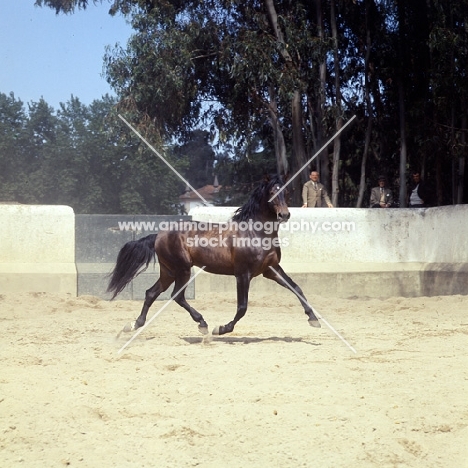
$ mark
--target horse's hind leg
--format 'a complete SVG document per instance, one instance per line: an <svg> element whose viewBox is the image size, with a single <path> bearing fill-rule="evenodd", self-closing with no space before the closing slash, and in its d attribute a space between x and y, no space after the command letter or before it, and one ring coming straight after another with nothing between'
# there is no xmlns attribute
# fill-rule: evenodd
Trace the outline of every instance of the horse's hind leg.
<svg viewBox="0 0 468 468"><path fill-rule="evenodd" d="M175 284L173 293L173 297L176 303L188 311L193 320L199 324L198 327L199 331L203 334L208 334L208 326L203 317L199 312L189 305L185 298L185 291L188 283L190 279L190 269L178 273L175 280Z"/></svg>
<svg viewBox="0 0 468 468"><path fill-rule="evenodd" d="M292 291L296 294L304 309L305 313L309 318L308 321L310 325L317 328L321 327L320 323L318 319L314 313L312 308L307 301L301 289L284 271L278 264L275 268L269 268L265 271L263 275L264 277L275 281L282 286Z"/></svg>
<svg viewBox="0 0 468 468"><path fill-rule="evenodd" d="M160 277L156 283L150 288L146 291L144 303L141 312L139 316L131 328L131 331L135 330L141 327L145 324L146 320L147 314L150 308L159 295L163 292L174 282L174 278L169 275L165 268L161 264L160 271Z"/></svg>

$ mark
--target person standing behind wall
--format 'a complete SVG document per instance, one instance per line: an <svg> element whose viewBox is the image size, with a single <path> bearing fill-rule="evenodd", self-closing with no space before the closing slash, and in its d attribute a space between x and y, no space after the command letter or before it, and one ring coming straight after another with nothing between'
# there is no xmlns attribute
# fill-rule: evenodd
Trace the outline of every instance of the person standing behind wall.
<svg viewBox="0 0 468 468"><path fill-rule="evenodd" d="M304 184L303 188L302 193L303 208L310 207L323 207L328 206L329 208L333 208L333 206L324 185L319 182L319 172L313 170L310 174L310 180Z"/></svg>
<svg viewBox="0 0 468 468"><path fill-rule="evenodd" d="M430 197L429 192L425 183L421 179L419 171L413 171L412 176L412 182L409 187L408 194L408 207L413 208L421 208L426 207L430 205Z"/></svg>
<svg viewBox="0 0 468 468"><path fill-rule="evenodd" d="M378 181L379 186L372 188L371 192L370 201L370 208L388 208L392 206L393 202L393 194L391 190L386 187L386 176L379 176Z"/></svg>

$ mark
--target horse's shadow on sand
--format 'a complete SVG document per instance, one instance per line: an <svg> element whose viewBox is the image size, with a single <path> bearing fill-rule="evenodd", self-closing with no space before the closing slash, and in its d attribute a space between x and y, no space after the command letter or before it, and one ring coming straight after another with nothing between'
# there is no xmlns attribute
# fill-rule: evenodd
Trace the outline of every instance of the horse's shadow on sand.
<svg viewBox="0 0 468 468"><path fill-rule="evenodd" d="M313 346L320 346L322 343L316 343L305 340L301 338L285 337L281 337L273 336L264 338L254 337L242 337L220 336L216 336L210 335L208 340L206 336L200 337L182 337L183 340L190 344L198 344L203 343L208 344L213 342L217 342L222 343L233 345L234 344L253 344L267 342L301 343Z"/></svg>

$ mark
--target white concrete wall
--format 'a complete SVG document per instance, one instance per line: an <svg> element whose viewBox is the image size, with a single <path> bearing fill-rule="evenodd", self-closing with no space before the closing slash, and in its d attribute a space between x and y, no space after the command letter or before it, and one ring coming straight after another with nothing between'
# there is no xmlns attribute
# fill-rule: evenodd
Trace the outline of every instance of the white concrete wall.
<svg viewBox="0 0 468 468"><path fill-rule="evenodd" d="M341 264L356 263L407 263L411 262L426 263L442 262L447 263L468 262L468 205L459 205L425 209L355 209L351 208L313 209L290 208L291 219L280 227L280 234L283 244L287 238L289 245L283 248L283 262L303 264L304 271L309 271L312 264L331 263ZM218 207L197 207L190 212L194 220L219 222L229 220L236 208Z"/></svg>
<svg viewBox="0 0 468 468"><path fill-rule="evenodd" d="M317 209L290 208L291 220L279 230L282 241L289 244L282 248L282 267L306 289L324 295L347 297L353 295L384 296L401 295L408 296L446 294L468 294L468 204L426 209L353 209L349 208ZM75 263L75 217L71 207L34 205L0 204L0 292L64 292L77 295L77 275ZM234 278L202 274L196 279L196 294L212 290L235 290ZM237 208L230 207L198 207L190 212L194 220L228 221ZM272 283L265 280L255 280L265 289L270 288Z"/></svg>
<svg viewBox="0 0 468 468"><path fill-rule="evenodd" d="M0 204L0 292L45 292L68 293L76 295L77 287L77 279L75 263L75 222L72 208L65 206L32 205L10 204Z"/></svg>
<svg viewBox="0 0 468 468"><path fill-rule="evenodd" d="M378 209L328 208L314 209L290 208L291 216L289 222L280 228L280 238L290 244L282 248L282 266L288 273L316 275L312 278L303 280L320 284L320 290L343 296L352 295L353 291L365 291L369 296L390 295L402 295L413 296L433 293L460 293L460 275L454 287L454 274L465 275L468 268L468 204L425 209ZM195 220L219 222L229 220L236 208L197 207L189 213ZM437 278L428 280L430 272L437 272ZM385 284L385 295L381 290L380 284ZM444 289L444 281L453 283ZM451 275L443 280L442 273ZM464 293L468 294L468 284Z"/></svg>

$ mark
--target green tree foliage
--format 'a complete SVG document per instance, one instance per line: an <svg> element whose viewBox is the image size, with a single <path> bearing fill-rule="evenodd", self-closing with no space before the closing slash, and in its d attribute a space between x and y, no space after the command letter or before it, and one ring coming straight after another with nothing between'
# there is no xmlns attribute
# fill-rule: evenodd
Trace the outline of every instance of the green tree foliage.
<svg viewBox="0 0 468 468"><path fill-rule="evenodd" d="M90 2L87 0L36 0L35 4L38 6L45 6L51 8L55 10L57 14L62 13L71 13L78 9L85 9Z"/></svg>
<svg viewBox="0 0 468 468"><path fill-rule="evenodd" d="M312 165L320 169L323 182L330 187L332 171L334 175L334 194L340 206L367 205L369 192L380 172L387 175L404 205L409 169L417 168L435 187L437 204L467 201L466 180L464 170L467 148L468 0L410 0L256 0L245 2L234 0L114 0L109 2L111 14L122 13L132 23L135 33L127 47L108 51L105 61L107 78L119 96L119 111L127 113L139 127L161 143L185 137L196 128L209 128L212 139L235 148L228 158L224 152L217 163L236 184L249 177L232 177L239 172L230 166L257 174L252 154L263 155L258 161L272 161L278 171L291 175L352 115L359 117L334 149L328 147ZM84 0L37 0L37 4L68 13L92 3ZM306 175L302 173L293 186L293 199L297 201L298 190ZM255 146L262 149L258 152L248 151Z"/></svg>
<svg viewBox="0 0 468 468"><path fill-rule="evenodd" d="M209 143L209 135L208 131L196 130L189 135L189 139L184 143L173 148L174 156L179 159L188 161L188 166L186 171L184 171L191 185L196 188L202 187L209 184L213 184L215 173L214 167L216 155L212 147Z"/></svg>
<svg viewBox="0 0 468 468"><path fill-rule="evenodd" d="M12 93L8 96L4 94L0 94L0 155L3 155L0 159L0 193L3 200L11 201L15 198L17 190L20 192L24 189L24 171L28 165L27 156L28 152L23 149L27 140L26 141L25 135L26 115L21 101L16 99ZM17 185L12 182L17 180Z"/></svg>
<svg viewBox="0 0 468 468"><path fill-rule="evenodd" d="M307 3L284 3L281 18L275 9L265 1L248 2L212 1L201 2L144 2L122 1L114 3L113 10L124 12L130 19L135 33L125 49L120 48L108 52L106 59L107 78L120 96L120 110L139 116L140 122L149 122L161 139L184 136L187 131L204 122L221 143L232 141L238 146L250 147L250 142L263 134L275 147L280 133L286 133L292 152L291 164L285 163L282 153L276 152L277 169L286 176L301 166L306 158L321 141L314 137L314 125L322 126L320 119L310 122L304 106L307 96L316 96L318 89L315 85L318 63L325 58L326 45L314 37ZM275 121L276 137L271 139L272 125L268 125L269 120Z"/></svg>
<svg viewBox="0 0 468 468"><path fill-rule="evenodd" d="M222 187L216 204L232 206L240 206L248 199L251 193L261 180L276 173L276 166L274 154L262 147L259 142L252 141L248 148L238 148L227 145L225 151L217 155L216 166L216 173L219 174L218 180ZM291 202L291 192L287 190L286 194L289 195L288 202Z"/></svg>
<svg viewBox="0 0 468 468"><path fill-rule="evenodd" d="M115 99L107 96L86 106L77 98L73 97L56 112L42 100L30 103L26 111L21 101L16 99L13 94L7 95L0 93L0 200L25 203L63 204L72 206L77 213L144 213L167 214L180 212L177 196L183 191L183 185L151 151L143 145L138 138L132 137L119 119L114 115ZM182 169L186 163L184 157L173 160L173 165Z"/></svg>

